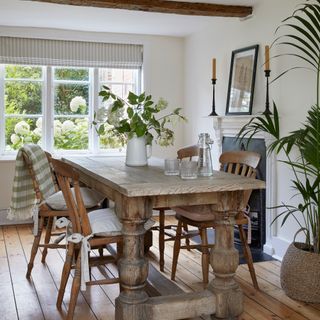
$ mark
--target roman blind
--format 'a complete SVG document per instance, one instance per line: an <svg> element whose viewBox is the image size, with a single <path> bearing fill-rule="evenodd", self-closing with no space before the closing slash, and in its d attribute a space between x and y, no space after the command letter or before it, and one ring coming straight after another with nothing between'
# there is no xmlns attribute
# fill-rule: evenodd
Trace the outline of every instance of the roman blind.
<svg viewBox="0 0 320 320"><path fill-rule="evenodd" d="M143 58L143 46L135 44L104 43L96 42L72 41L60 40L38 39L11 37L2 37L0 39L0 63L9 64L29 64L36 65L59 66L88 67L102 67L137 68L142 66Z"/></svg>

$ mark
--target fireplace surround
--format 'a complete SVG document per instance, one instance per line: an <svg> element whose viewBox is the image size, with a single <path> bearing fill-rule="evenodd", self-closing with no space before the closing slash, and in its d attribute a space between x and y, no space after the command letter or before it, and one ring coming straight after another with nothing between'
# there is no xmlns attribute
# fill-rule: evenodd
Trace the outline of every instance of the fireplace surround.
<svg viewBox="0 0 320 320"><path fill-rule="evenodd" d="M270 154L266 152L265 163L265 172L264 172L266 184L265 197L264 204L267 209L262 222L264 224L263 229L264 229L261 241L263 245L263 252L270 255L274 255L275 253L274 247L277 227L276 223L271 224L275 216L275 209L269 209L274 206L276 202L276 159L274 153ZM251 120L254 116L248 115L242 116L218 116L212 118L214 134L214 141L213 156L216 167L218 164L218 157L223 151L230 150L228 145L226 148L224 141L231 140L227 138L233 138L231 141L236 137L242 127ZM273 139L269 135L257 134L254 138L263 142L263 149L266 150ZM253 151L255 150L249 149L249 150Z"/></svg>

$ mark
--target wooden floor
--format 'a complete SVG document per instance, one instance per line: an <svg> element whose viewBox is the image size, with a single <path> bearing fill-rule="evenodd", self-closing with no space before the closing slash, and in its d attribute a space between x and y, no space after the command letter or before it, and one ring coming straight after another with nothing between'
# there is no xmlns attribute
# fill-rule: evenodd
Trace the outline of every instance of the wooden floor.
<svg viewBox="0 0 320 320"><path fill-rule="evenodd" d="M29 254L33 238L30 226L2 226L0 230L0 320L29 319L36 320L40 319L55 320L64 318L69 296L70 282L68 286L62 312L57 311L55 304L64 256L64 250L50 250L47 257L47 263L42 265L38 255L32 274L32 280L28 281L25 276ZM276 261L255 264L256 270L261 291L257 291L252 287L249 273L245 265L241 265L237 271L237 279L244 293L244 313L238 318L244 320L263 320L268 319L277 320L284 319L301 320L305 319L320 320L320 305L312 305L295 301L287 297L280 288L279 274L280 263ZM119 293L117 285L89 287L85 293L80 293L74 319L80 320L103 319L114 319L114 301ZM184 249L180 256L177 274L177 284L184 290L189 292L202 289L201 277L200 254L196 251L188 252ZM110 277L117 274L116 267L111 265L105 270L99 270L93 267L93 278L103 277L103 272L107 272ZM166 268L165 275L169 278L172 255L172 243L166 243ZM156 267L158 255L156 234L154 237L154 244L149 255L150 260ZM210 317L203 317L204 320Z"/></svg>

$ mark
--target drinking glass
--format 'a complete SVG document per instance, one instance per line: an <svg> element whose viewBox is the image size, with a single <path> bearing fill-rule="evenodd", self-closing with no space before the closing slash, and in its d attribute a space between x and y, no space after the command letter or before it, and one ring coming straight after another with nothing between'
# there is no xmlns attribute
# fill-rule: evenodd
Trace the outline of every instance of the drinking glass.
<svg viewBox="0 0 320 320"><path fill-rule="evenodd" d="M182 161L180 167L180 177L183 179L196 179L197 177L198 170L197 161Z"/></svg>
<svg viewBox="0 0 320 320"><path fill-rule="evenodd" d="M179 175L179 160L177 159L165 159L164 164L164 174L167 175Z"/></svg>

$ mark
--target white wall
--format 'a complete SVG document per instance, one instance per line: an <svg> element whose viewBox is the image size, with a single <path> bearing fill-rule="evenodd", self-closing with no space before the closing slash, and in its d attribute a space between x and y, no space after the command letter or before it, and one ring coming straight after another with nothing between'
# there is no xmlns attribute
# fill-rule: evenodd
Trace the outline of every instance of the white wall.
<svg viewBox="0 0 320 320"><path fill-rule="evenodd" d="M265 100L265 87L263 67L264 59L264 45L271 44L274 39L274 31L281 21L292 13L299 0L270 0L258 2L254 9L254 16L250 19L243 21L236 19L219 19L215 20L203 30L186 38L185 49L185 110L189 121L186 126L184 144L190 144L196 142L198 133L206 131L213 134L212 122L210 118L206 117L211 111L212 98L211 71L211 61L214 56L217 60L217 75L216 98L217 112L220 116L225 114L229 72L232 49L233 50L252 45L259 44L260 48L258 63L255 95L253 109L253 114L264 110ZM277 103L281 118L281 129L283 134L297 128L304 119L307 110L315 101L314 77L311 73L299 71L290 74L282 78L271 86L271 98ZM274 242L276 246L275 255L282 256L286 246L292 239L294 232L297 228L294 222L290 221L284 229L274 226L276 235ZM289 201L291 196L289 184L290 172L278 164L277 169L278 184L277 199L278 203ZM288 58L282 60L276 59L271 61L272 76L276 75L290 63ZM277 53L277 49L272 49L271 56Z"/></svg>
<svg viewBox="0 0 320 320"><path fill-rule="evenodd" d="M183 102L184 56L184 42L183 38L173 37L152 36L117 34L68 31L64 30L42 29L34 28L22 28L0 27L0 35L55 39L94 41L144 44L144 88L148 94L152 94L155 99L162 97L168 101L171 109L178 107L183 106ZM0 160L0 173L1 181L0 204L0 209L8 208L10 203L11 189L11 185L13 177L13 169L14 165L13 161L9 162L4 162ZM163 149L165 148L153 145L153 155L158 157L175 156L175 150L182 146L183 137L182 132L182 124L175 126L175 146Z"/></svg>

